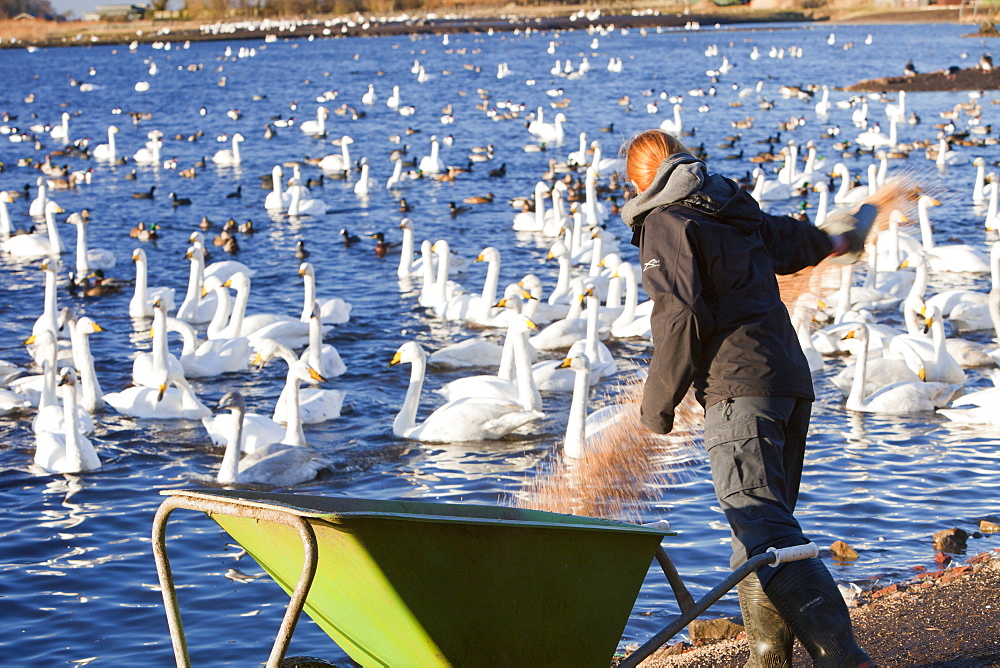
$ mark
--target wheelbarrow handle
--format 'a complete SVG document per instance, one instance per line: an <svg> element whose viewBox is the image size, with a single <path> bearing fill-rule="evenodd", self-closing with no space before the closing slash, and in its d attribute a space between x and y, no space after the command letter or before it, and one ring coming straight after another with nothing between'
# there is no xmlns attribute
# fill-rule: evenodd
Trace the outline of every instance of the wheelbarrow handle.
<svg viewBox="0 0 1000 668"><path fill-rule="evenodd" d="M806 544L783 548L778 548L772 547L768 548L767 553L774 554L775 558L773 562L769 564L772 568L779 566L782 563L810 558L817 557L819 553L819 549L816 544L811 542Z"/></svg>
<svg viewBox="0 0 1000 668"><path fill-rule="evenodd" d="M780 563L817 557L819 553L818 546L812 542L808 544L783 548L769 548L764 552L748 559L692 606L687 609L685 603L680 603L683 613L673 618L671 622L631 654L616 663L616 668L634 668L701 614L750 574L765 565L776 566Z"/></svg>

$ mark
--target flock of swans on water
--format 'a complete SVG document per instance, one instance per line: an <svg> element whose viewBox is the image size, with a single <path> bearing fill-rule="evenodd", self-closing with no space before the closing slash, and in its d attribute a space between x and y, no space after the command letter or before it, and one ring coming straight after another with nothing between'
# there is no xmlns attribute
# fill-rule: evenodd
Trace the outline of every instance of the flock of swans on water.
<svg viewBox="0 0 1000 668"><path fill-rule="evenodd" d="M34 409L35 463L49 472L89 472L102 464L89 435L104 405L130 417L201 420L212 441L226 449L218 474L219 482L289 485L315 478L324 458L308 446L303 427L339 417L345 393L317 385L347 371L336 347L325 341L334 326L349 321L352 305L338 297L318 298L314 265L302 261L303 303L301 314L247 313L253 268L233 259L206 265L206 237L194 231L186 257L191 266L186 293L178 305L175 288L149 286L146 252L134 249L135 281L129 316L151 320L152 351L135 356L131 386L116 392L102 391L88 341L101 325L58 308L63 242L53 191L86 183L123 157L112 125L105 143L89 148L92 168L38 177L37 194L22 206L9 191L0 196L0 233L4 255L38 264L45 277L43 309L27 338L31 370L1 360L0 410L16 419ZM453 252L447 239L417 241L413 220L400 221L398 278L420 282L418 301L428 317L506 333L501 345L480 334L429 352L413 340L400 345L391 364L410 364L410 382L391 430L397 437L428 442L483 441L522 432L544 416L542 392L572 393L563 454L582 457L588 439L616 418L624 407L606 407L587 416L588 391L619 368L606 339L649 339L651 302L641 300L637 267L622 258L612 206L601 198L614 189L616 163L581 131L578 148L552 160L531 196L517 199L510 227L545 244L559 271L552 287L532 273L500 290L500 250L487 246L475 260L487 266L481 290L466 290L454 280L469 264ZM901 232L902 214L891 215L890 228L873 239L864 265L843 268L838 289L820 297L829 313L802 299L790 307L813 371L823 370L825 356L849 354L855 359L833 380L845 395L847 410L898 414L937 410L954 421L994 422L1000 419L1000 387L964 394L967 367L996 366L997 348L946 335L945 319L957 333L1000 329L1000 246L935 243L930 211L939 202L924 194L918 202L919 236ZM777 173L758 167L751 193L764 205L792 205L808 185L820 194L813 220L820 220L834 207L854 207L893 175L890 161L920 148L898 142L897 126L910 122L905 97L862 96L831 103L824 88L814 118L825 126L838 107L852 112L854 156L873 154L866 185L856 185L844 161L828 167L813 142L789 142L776 157L783 165ZM271 415L251 413L239 392L226 393L214 413L197 397L189 381L239 373L279 357L287 367L287 378ZM483 93L482 111L493 120L527 118L524 151L559 155L568 122L564 104L549 122L544 104L528 115L522 106L493 102ZM284 165L274 166L263 209L277 217L327 216L327 204L308 189L296 161L289 179ZM986 176L987 161L953 149L945 132L926 149L943 172L976 166L974 189L966 204L981 208L987 229L996 229L998 186ZM395 153L393 173L383 186L395 194L430 178L457 178L441 157L442 141L432 138L429 153L413 166ZM115 266L114 253L91 246L86 214L72 211L63 221L76 227L74 276L81 279ZM726 59L707 73L713 80L707 96L766 107L762 86L722 85L733 64ZM928 283L952 272L992 272L992 291L951 290L927 296ZM418 420L427 368L471 370L438 390L446 402ZM687 138L682 101L708 99L701 87L673 100L672 116L656 124L657 95L647 90L649 123ZM312 164L328 176L353 172L350 135L334 141L340 148ZM11 141L26 141L44 131L60 145L73 142L68 113L58 125L22 131L5 124L0 130ZM163 133L153 130L130 162L170 169L162 155ZM247 158L238 131L211 160L220 167L238 166ZM404 116L410 114L397 85L384 103L370 84L359 107L382 104ZM327 135L330 110L320 99L316 117L297 126L306 135ZM591 68L585 57L578 65L557 62L550 75L579 80ZM378 187L365 160L353 191L364 198ZM971 137L980 134L981 106L974 95L965 106ZM31 215L37 231L15 234L11 213ZM739 144L754 122L735 122L727 147ZM472 148L470 163L494 160L495 146ZM871 117L880 103L891 133L883 134ZM169 349L168 332L177 332L184 342L179 354ZM848 129L827 129L825 140L847 141ZM902 308L906 332L884 323ZM814 92L783 87L782 96L811 98ZM414 62L416 81L427 80L424 67ZM620 72L623 61L611 57L607 70ZM815 318L826 318L830 324L811 332ZM834 193L828 186L828 173L841 182ZM442 125L454 113L451 103L442 112ZM619 105L635 110L634 100L623 98ZM497 79L511 75L508 67L500 67ZM567 174L582 182L567 188Z"/></svg>

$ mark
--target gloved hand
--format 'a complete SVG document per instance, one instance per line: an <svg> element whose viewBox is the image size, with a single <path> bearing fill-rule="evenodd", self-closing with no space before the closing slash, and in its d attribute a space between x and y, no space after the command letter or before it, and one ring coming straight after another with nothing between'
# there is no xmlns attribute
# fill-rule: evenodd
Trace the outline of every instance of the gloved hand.
<svg viewBox="0 0 1000 668"><path fill-rule="evenodd" d="M831 236L842 235L848 239L849 243L848 250L841 255L831 257L829 261L841 264L853 264L858 260L864 249L866 239L876 219L877 209L873 204L862 204L858 210L852 213L841 211L835 212L827 217L818 227Z"/></svg>

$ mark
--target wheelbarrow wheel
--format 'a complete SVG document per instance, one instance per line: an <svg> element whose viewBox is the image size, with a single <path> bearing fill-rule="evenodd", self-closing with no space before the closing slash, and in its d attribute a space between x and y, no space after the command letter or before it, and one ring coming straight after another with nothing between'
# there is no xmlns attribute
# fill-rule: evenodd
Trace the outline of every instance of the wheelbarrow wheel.
<svg viewBox="0 0 1000 668"><path fill-rule="evenodd" d="M282 660L279 665L280 668L327 668L331 667L335 668L339 665L317 657L299 656L287 657Z"/></svg>

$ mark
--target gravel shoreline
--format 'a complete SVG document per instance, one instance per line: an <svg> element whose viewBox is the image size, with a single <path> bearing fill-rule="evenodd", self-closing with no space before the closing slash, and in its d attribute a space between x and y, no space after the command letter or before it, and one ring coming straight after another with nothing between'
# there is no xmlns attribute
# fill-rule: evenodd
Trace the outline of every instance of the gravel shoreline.
<svg viewBox="0 0 1000 668"><path fill-rule="evenodd" d="M1000 666L1000 550L980 554L937 571L923 571L911 580L860 594L852 616L855 631L860 643L879 666ZM747 640L743 637L695 647L682 643L667 646L642 664L646 668L662 668L678 666L693 668L715 668L742 667L748 658ZM797 643L793 666L810 666L810 660Z"/></svg>

